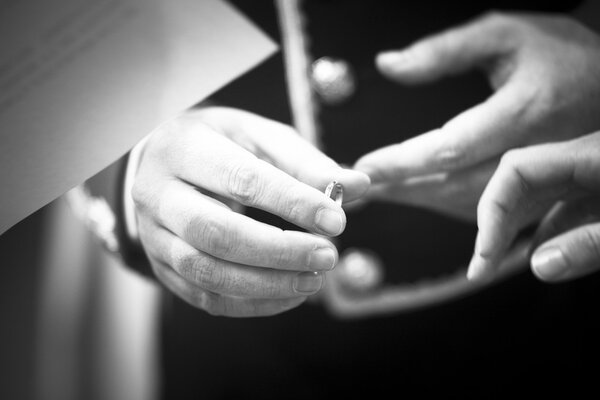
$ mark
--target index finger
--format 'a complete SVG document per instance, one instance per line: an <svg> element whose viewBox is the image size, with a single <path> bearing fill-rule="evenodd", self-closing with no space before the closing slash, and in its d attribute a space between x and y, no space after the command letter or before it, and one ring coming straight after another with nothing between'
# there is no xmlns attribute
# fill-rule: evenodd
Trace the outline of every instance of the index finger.
<svg viewBox="0 0 600 400"><path fill-rule="evenodd" d="M532 102L528 91L515 84L508 84L484 102L467 110L450 120L442 127L412 138L401 143L382 148L365 155L357 161L355 168L368 174L373 183L404 179L409 177L442 172L450 172L476 165L499 155L508 149L522 145L526 139L523 133L526 127L528 109Z"/></svg>
<svg viewBox="0 0 600 400"><path fill-rule="evenodd" d="M168 153L175 153L176 160L170 162L172 173L185 182L248 206L258 208L278 216L296 225L317 233L330 236L337 236L344 230L346 222L345 214L341 207L319 190L298 180L265 161L259 159L252 153L225 136L206 125L201 120L193 118L183 118L170 127L163 129L175 130L183 139L177 142L180 149L174 149ZM155 158L164 155L155 153Z"/></svg>
<svg viewBox="0 0 600 400"><path fill-rule="evenodd" d="M351 169L343 168L311 143L302 138L292 127L248 112L220 107L216 107L205 111L202 115L204 121L252 153L298 180L322 191L332 181L340 182L344 187L344 201L350 202L362 196L367 190L370 183L369 177L363 173Z"/></svg>

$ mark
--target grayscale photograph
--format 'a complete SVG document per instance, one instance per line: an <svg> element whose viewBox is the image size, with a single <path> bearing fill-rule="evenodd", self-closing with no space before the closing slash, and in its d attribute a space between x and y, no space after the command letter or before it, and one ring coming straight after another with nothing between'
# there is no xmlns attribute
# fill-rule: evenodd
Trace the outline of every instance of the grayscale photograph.
<svg viewBox="0 0 600 400"><path fill-rule="evenodd" d="M600 89L600 1L493 0L480 2L363 0L0 0L0 397L4 400L263 400L555 398L594 398L600 355Z"/></svg>

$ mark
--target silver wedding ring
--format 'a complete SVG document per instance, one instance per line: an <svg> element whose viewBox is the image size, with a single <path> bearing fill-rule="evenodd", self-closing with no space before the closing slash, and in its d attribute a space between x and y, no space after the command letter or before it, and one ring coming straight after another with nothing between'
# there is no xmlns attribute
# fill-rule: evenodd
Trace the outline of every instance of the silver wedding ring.
<svg viewBox="0 0 600 400"><path fill-rule="evenodd" d="M325 195L333 200L339 205L341 206L343 201L343 188L342 184L337 182L338 181L333 181L326 187L325 191Z"/></svg>

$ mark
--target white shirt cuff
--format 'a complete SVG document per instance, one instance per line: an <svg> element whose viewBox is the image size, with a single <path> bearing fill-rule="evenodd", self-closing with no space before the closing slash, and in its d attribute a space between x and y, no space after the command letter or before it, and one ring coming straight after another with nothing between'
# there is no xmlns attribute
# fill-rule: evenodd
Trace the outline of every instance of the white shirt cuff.
<svg viewBox="0 0 600 400"><path fill-rule="evenodd" d="M135 205L132 195L132 190L135 180L145 145L149 136L145 136L130 152L124 178L123 205L126 232L130 240L134 243L139 243L139 236L135 206Z"/></svg>

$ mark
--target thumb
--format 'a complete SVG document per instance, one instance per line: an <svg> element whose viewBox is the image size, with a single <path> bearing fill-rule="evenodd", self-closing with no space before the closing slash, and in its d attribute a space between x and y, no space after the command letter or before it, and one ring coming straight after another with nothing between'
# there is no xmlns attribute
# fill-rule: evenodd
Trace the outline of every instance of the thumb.
<svg viewBox="0 0 600 400"><path fill-rule="evenodd" d="M580 227L567 232L548 241L535 250L531 258L532 270L539 279L549 282L555 282L571 280L591 273L600 269L600 222Z"/></svg>
<svg viewBox="0 0 600 400"><path fill-rule="evenodd" d="M376 65L380 72L390 79L400 83L411 84L430 82L445 76L458 73L486 63L503 54L508 52L512 41L509 37L513 30L510 29L510 19L492 12L468 23L425 38L416 42L403 50L395 50L379 53L376 58Z"/></svg>

